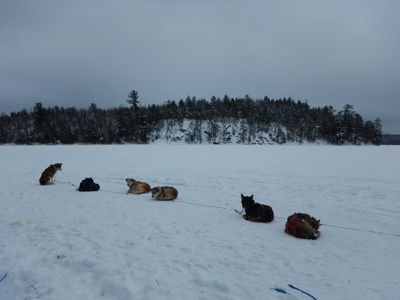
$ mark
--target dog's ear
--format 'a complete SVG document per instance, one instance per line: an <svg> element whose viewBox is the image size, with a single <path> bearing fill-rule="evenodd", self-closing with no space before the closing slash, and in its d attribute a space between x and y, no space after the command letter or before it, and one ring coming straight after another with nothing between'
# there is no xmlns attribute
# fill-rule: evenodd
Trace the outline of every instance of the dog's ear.
<svg viewBox="0 0 400 300"><path fill-rule="evenodd" d="M241 198L244 198L244 196L245 195L241 194Z"/></svg>
<svg viewBox="0 0 400 300"><path fill-rule="evenodd" d="M252 199L253 199L253 194L249 197Z"/></svg>

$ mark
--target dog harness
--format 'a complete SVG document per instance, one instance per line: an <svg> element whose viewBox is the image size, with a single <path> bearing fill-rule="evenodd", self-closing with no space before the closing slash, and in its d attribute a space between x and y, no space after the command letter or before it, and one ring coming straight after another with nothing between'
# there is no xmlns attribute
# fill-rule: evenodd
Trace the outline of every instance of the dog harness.
<svg viewBox="0 0 400 300"><path fill-rule="evenodd" d="M292 214L288 219L285 226L285 232L291 235L295 235L296 231L296 229L300 223L305 222L296 214Z"/></svg>

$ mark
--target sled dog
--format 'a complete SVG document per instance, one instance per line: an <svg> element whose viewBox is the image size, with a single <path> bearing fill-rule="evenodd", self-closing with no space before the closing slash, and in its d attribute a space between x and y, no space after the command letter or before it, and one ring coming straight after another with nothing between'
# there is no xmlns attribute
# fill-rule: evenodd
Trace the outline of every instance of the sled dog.
<svg viewBox="0 0 400 300"><path fill-rule="evenodd" d="M273 221L274 217L274 214L272 209L270 206L258 203L256 203L253 199L253 195L249 196L245 196L241 193L241 197L242 207L243 207L245 211L245 215L243 215L243 218L249 221L258 222L269 222Z"/></svg>
<svg viewBox="0 0 400 300"><path fill-rule="evenodd" d="M128 187L129 187L127 194L131 193L134 194L138 194L149 193L151 189L149 184L144 182L138 181L134 179L130 178L126 178L128 179L125 179Z"/></svg>
<svg viewBox="0 0 400 300"><path fill-rule="evenodd" d="M320 224L320 220L314 218L307 214L301 213L295 213L287 218L287 221L285 227L285 232L298 238L307 239L311 239L316 240L320 235L319 228Z"/></svg>
<svg viewBox="0 0 400 300"><path fill-rule="evenodd" d="M60 170L61 172L62 163L57 163L51 165L43 171L39 180L40 184L43 185L49 185L54 183L54 177L57 171Z"/></svg>
<svg viewBox="0 0 400 300"><path fill-rule="evenodd" d="M178 195L178 191L174 187L170 186L162 186L160 187L158 186L151 189L152 197L158 200L165 201L171 200L175 200L176 199Z"/></svg>

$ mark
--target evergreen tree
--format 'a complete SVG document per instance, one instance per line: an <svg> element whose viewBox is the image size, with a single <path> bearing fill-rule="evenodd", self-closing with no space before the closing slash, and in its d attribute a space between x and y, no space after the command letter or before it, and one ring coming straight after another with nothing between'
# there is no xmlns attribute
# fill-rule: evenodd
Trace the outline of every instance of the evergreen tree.
<svg viewBox="0 0 400 300"><path fill-rule="evenodd" d="M132 90L128 95L128 99L127 101L129 105L130 103L130 112L128 126L128 140L131 142L138 143L140 140L140 131L137 125L138 125L138 120L137 115L139 107L139 96L138 91L134 90Z"/></svg>
<svg viewBox="0 0 400 300"><path fill-rule="evenodd" d="M244 143L248 141L248 128L247 123L243 118L240 122L239 129L239 138L238 143L244 144Z"/></svg>
<svg viewBox="0 0 400 300"><path fill-rule="evenodd" d="M139 96L138 91L134 90L133 90L128 94L128 98L127 101L129 105L130 105L133 110L136 110L138 108L139 104Z"/></svg>
<svg viewBox="0 0 400 300"><path fill-rule="evenodd" d="M207 135L207 141L210 143L215 143L219 142L217 139L219 135L220 131L220 127L218 123L217 123L213 120L209 120L208 123L208 128L205 132Z"/></svg>
<svg viewBox="0 0 400 300"><path fill-rule="evenodd" d="M35 139L40 143L47 143L49 142L48 125L47 115L46 111L43 107L41 102L39 102L35 104L34 111L34 125Z"/></svg>
<svg viewBox="0 0 400 300"><path fill-rule="evenodd" d="M375 127L375 134L372 140L372 144L373 143L377 145L380 145L382 140L382 127L380 118L377 118L374 123Z"/></svg>

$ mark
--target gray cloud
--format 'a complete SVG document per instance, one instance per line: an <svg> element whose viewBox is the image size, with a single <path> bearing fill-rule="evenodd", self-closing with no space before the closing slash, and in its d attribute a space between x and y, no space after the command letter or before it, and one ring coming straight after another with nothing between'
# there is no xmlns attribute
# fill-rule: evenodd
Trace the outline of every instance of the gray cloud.
<svg viewBox="0 0 400 300"><path fill-rule="evenodd" d="M60 1L42 0L31 1L13 0L1 0L0 5L0 110L6 112L32 107L38 100L47 105L72 105L87 106L91 101L104 108L124 104L130 89L138 89L143 104L158 103L171 99L184 98L188 95L207 98L227 94L234 97L248 94L253 97L289 97L308 101L312 106L331 105L338 109L350 102L365 119L381 118L386 132L400 132L400 102L397 97L400 93L400 63L398 57L400 50L400 40L398 33L400 22L397 16L400 6L398 1L343 0L331 1L289 1L181 0Z"/></svg>

